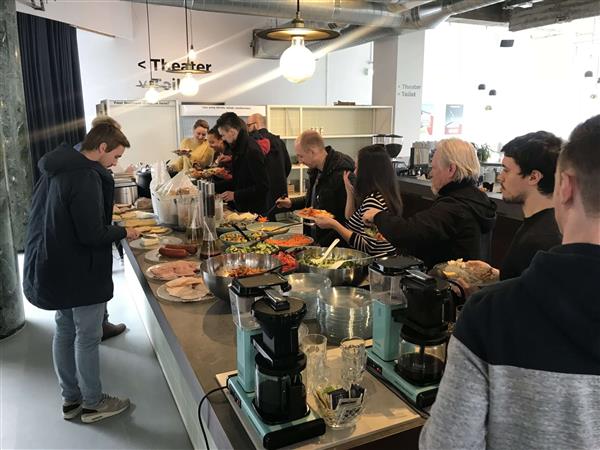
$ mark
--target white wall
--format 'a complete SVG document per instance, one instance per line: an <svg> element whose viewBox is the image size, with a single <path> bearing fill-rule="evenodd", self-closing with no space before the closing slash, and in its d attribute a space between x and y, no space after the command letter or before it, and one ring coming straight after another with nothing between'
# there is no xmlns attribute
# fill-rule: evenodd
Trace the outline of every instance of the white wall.
<svg viewBox="0 0 600 450"><path fill-rule="evenodd" d="M346 49L338 50L327 55L327 104L332 104L336 101L341 101L354 102L358 105L372 105L372 91L373 69L372 57L373 43L372 42Z"/></svg>
<svg viewBox="0 0 600 450"><path fill-rule="evenodd" d="M599 45L591 46L593 18L565 24L513 33L502 27L490 27L453 23L446 23L434 30L428 31L426 36L423 103L434 105L434 137L421 134L422 139L439 139L444 137L445 104L464 104L464 118L463 137L478 143L488 142L494 148L518 135L543 129L565 138L577 123L600 111L600 101L589 98L594 88L585 85L584 73L587 67L596 73L593 82L597 80ZM500 39L515 39L514 48L499 48ZM486 83L486 91L477 91L479 83ZM489 89L497 89L497 97L488 96ZM487 105L493 106L491 111L484 110Z"/></svg>
<svg viewBox="0 0 600 450"><path fill-rule="evenodd" d="M422 98L423 62L425 35L425 31L417 31L398 36L391 37L375 42L374 50L373 100L375 104L392 104L394 108L394 133L404 137L402 156L407 156L414 141L418 140L419 136L420 115Z"/></svg>
<svg viewBox="0 0 600 450"><path fill-rule="evenodd" d="M318 61L314 77L299 85L294 85L277 75L278 61L253 59L250 46L252 28L264 27L268 22L263 18L226 14L193 12L194 47L201 50L195 61L211 63L212 74L197 76L202 83L198 94L191 98L172 93L167 98L185 101L210 102L226 102L232 104L256 104L279 103L302 104L324 104L326 100L326 63L324 59ZM133 40L111 38L80 30L78 37L85 108L88 121L95 116L94 106L100 99L142 99L146 89L135 86L140 82L146 82L149 78L149 71L138 67L137 62L148 59L146 19L145 4L133 4ZM183 61L185 53L185 29L183 9L170 7L150 5L150 18L152 57ZM153 77L171 80L173 75L158 70Z"/></svg>
<svg viewBox="0 0 600 450"><path fill-rule="evenodd" d="M18 12L29 14L67 23L79 28L96 31L111 36L117 36L130 39L133 37L132 26L132 3L128 1L114 0L86 0L50 1L44 0L45 11L35 10L29 6L29 0L16 0L16 8Z"/></svg>

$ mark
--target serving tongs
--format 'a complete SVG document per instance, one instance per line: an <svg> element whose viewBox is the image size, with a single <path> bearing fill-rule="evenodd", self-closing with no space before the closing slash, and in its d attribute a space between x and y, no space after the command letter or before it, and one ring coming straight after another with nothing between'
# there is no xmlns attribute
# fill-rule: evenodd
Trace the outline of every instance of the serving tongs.
<svg viewBox="0 0 600 450"><path fill-rule="evenodd" d="M233 228L237 231L245 238L247 242L250 242L251 240L240 227L236 224L232 222L231 224Z"/></svg>
<svg viewBox="0 0 600 450"><path fill-rule="evenodd" d="M368 261L381 257L385 256L389 253L388 252L382 253L375 255L362 258L350 259L341 260L334 262L330 267L329 265L328 269L334 269L332 270L338 269L344 264L347 262L361 262Z"/></svg>

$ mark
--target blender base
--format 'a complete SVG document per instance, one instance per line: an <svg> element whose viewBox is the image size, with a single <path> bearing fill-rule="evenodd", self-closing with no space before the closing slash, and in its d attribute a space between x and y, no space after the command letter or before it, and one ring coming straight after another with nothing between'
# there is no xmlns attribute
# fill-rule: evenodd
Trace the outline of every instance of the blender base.
<svg viewBox="0 0 600 450"><path fill-rule="evenodd" d="M393 392L404 400L409 402L412 406L417 408L418 412L426 418L429 414L425 409L434 403L438 389L439 384L434 384L426 386L416 386L402 378L395 370L395 361L383 361L374 353L372 348L367 348L367 370L377 378Z"/></svg>
<svg viewBox="0 0 600 450"><path fill-rule="evenodd" d="M281 424L273 425L269 425L264 422L256 410L253 403L255 396L254 392L250 393L246 392L241 386L236 375L232 375L227 380L227 386L237 406L241 408L244 413L250 420L257 433L262 438L262 443L265 449L270 450L276 449L319 436L324 434L326 430L326 425L323 419L310 410L307 416L297 420Z"/></svg>

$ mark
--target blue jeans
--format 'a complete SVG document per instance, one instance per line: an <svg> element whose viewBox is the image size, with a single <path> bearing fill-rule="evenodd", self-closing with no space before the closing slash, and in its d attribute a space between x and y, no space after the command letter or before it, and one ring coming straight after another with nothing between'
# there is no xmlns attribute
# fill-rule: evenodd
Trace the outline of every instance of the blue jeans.
<svg viewBox="0 0 600 450"><path fill-rule="evenodd" d="M55 370L58 377L63 399L67 402L82 402L84 408L94 409L102 399L102 388L100 380L99 363L99 346L102 335L102 323L106 305L105 302L93 305L60 310L55 314L56 330L53 341L53 358Z"/></svg>

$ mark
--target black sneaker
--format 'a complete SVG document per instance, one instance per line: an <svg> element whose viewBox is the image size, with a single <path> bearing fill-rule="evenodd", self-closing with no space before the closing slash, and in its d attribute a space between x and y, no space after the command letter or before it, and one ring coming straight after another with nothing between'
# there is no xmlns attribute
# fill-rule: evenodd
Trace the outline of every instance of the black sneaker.
<svg viewBox="0 0 600 450"><path fill-rule="evenodd" d="M63 417L66 420L71 420L78 416L82 411L82 405L80 400L76 402L64 402L62 407Z"/></svg>

